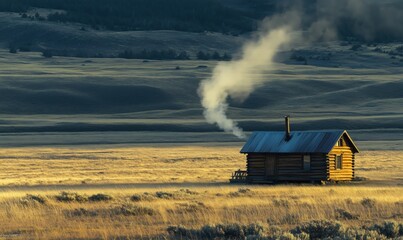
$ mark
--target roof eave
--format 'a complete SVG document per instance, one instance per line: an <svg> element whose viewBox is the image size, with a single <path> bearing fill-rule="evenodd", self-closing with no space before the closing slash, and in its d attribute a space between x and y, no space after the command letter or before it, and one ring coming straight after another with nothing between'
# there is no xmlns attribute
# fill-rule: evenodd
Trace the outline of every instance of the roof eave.
<svg viewBox="0 0 403 240"><path fill-rule="evenodd" d="M348 133L347 130L344 130L343 134L347 134L346 135L351 143L355 151L352 152L356 153L359 153L360 151L354 142L351 137ZM341 135L340 138L342 137Z"/></svg>

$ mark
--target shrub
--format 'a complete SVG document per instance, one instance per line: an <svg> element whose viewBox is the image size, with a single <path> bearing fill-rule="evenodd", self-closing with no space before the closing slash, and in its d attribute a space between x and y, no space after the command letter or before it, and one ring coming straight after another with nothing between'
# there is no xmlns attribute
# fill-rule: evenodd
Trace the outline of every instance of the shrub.
<svg viewBox="0 0 403 240"><path fill-rule="evenodd" d="M19 49L20 52L30 52L31 51L31 47L28 45L22 45L24 46L20 46Z"/></svg>
<svg viewBox="0 0 403 240"><path fill-rule="evenodd" d="M400 228L399 224L393 221L386 221L380 225L376 224L371 227L370 226L370 230L374 230L384 235L389 238L395 238L399 236L400 234Z"/></svg>
<svg viewBox="0 0 403 240"><path fill-rule="evenodd" d="M291 233L289 232L282 232L277 235L272 236L268 239L283 240L299 240L299 238L298 238Z"/></svg>
<svg viewBox="0 0 403 240"><path fill-rule="evenodd" d="M89 197L88 199L91 201L97 202L102 201L109 201L113 199L113 197L109 195L100 193L98 194L96 194Z"/></svg>
<svg viewBox="0 0 403 240"><path fill-rule="evenodd" d="M355 51L359 50L363 47L359 44L354 44L350 49L350 50Z"/></svg>
<svg viewBox="0 0 403 240"><path fill-rule="evenodd" d="M68 210L64 211L64 214L69 217L76 217L89 216L94 217L99 215L99 212L95 210L88 210L84 208L79 208L72 210Z"/></svg>
<svg viewBox="0 0 403 240"><path fill-rule="evenodd" d="M245 233L243 228L241 225L234 223L235 224L220 225L216 225L217 228L221 230L220 231L224 232L224 236L226 237L233 238L240 238L245 236Z"/></svg>
<svg viewBox="0 0 403 240"><path fill-rule="evenodd" d="M298 55L294 52L290 57L291 60L293 60L301 62L305 62L307 61L306 57L302 55Z"/></svg>
<svg viewBox="0 0 403 240"><path fill-rule="evenodd" d="M142 59L163 60L186 60L190 59L190 58L189 54L185 51L180 52L179 54L174 50L170 49L166 50L147 50L145 49L139 52L135 52L132 50L128 49L118 54L117 57L121 58L132 59Z"/></svg>
<svg viewBox="0 0 403 240"><path fill-rule="evenodd" d="M13 54L17 53L18 49L16 47L12 46L9 48L9 53L15 53Z"/></svg>
<svg viewBox="0 0 403 240"><path fill-rule="evenodd" d="M349 204L353 204L353 202L351 198L346 198L348 199L345 199L346 204L351 205Z"/></svg>
<svg viewBox="0 0 403 240"><path fill-rule="evenodd" d="M266 238L264 239L273 240L310 240L310 238L309 234L305 233L295 234L293 234L289 232L283 232L281 229L280 231L276 231L272 234L271 234Z"/></svg>
<svg viewBox="0 0 403 240"><path fill-rule="evenodd" d="M42 204L46 204L47 200L46 198L40 195L25 194L27 195L19 200L24 204L28 204L32 203L36 204L37 203Z"/></svg>
<svg viewBox="0 0 403 240"><path fill-rule="evenodd" d="M155 192L157 193L155 194L157 198L168 199L172 199L174 196L174 194L168 192L164 192L160 191L159 192Z"/></svg>
<svg viewBox="0 0 403 240"><path fill-rule="evenodd" d="M180 52L176 58L176 59L181 60L189 60L190 58L189 54L185 51L181 51L183 52Z"/></svg>
<svg viewBox="0 0 403 240"><path fill-rule="evenodd" d="M293 235L297 238L295 239L302 240L309 240L311 239L309 234L305 233L299 233L301 234L297 234Z"/></svg>
<svg viewBox="0 0 403 240"><path fill-rule="evenodd" d="M130 204L123 204L123 205L116 207L112 209L112 213L116 215L135 216L141 216L150 215L150 216L155 214L155 212L152 208L146 207Z"/></svg>
<svg viewBox="0 0 403 240"><path fill-rule="evenodd" d="M342 225L338 222L334 221L320 220L313 220L315 221L308 222L296 227L296 228L291 231L294 234L298 234L305 233L309 234L311 239L316 239L331 238L339 236L342 234Z"/></svg>
<svg viewBox="0 0 403 240"><path fill-rule="evenodd" d="M282 199L273 199L272 201L275 206L278 207L284 207L288 208L290 204L288 200Z"/></svg>
<svg viewBox="0 0 403 240"><path fill-rule="evenodd" d="M230 54L226 53L224 53L223 57L222 55L222 60L225 61L229 61L233 58L232 57Z"/></svg>
<svg viewBox="0 0 403 240"><path fill-rule="evenodd" d="M283 232L281 228L281 227L274 225L273 225L269 227L268 231L270 234L271 235L278 235L282 233Z"/></svg>
<svg viewBox="0 0 403 240"><path fill-rule="evenodd" d="M376 231L364 231L366 232L362 235L362 239L365 240L385 240L388 238L385 236L380 234ZM356 238L357 240L357 235Z"/></svg>
<svg viewBox="0 0 403 240"><path fill-rule="evenodd" d="M198 195L199 193L195 191L191 191L190 189L181 189L179 190L182 194L183 193L191 195Z"/></svg>
<svg viewBox="0 0 403 240"><path fill-rule="evenodd" d="M182 226L171 226L167 228L168 234L181 238L211 239L218 238L218 239L222 238L227 239L245 239L245 237L250 236L256 237L260 236L263 232L263 227L259 224L242 225L238 224L219 224L215 225L206 225L198 229L188 229Z"/></svg>
<svg viewBox="0 0 403 240"><path fill-rule="evenodd" d="M42 56L46 58L52 58L53 56L53 54L51 50L46 50L42 51Z"/></svg>
<svg viewBox="0 0 403 240"><path fill-rule="evenodd" d="M251 189L247 188L239 188L238 191L240 193L246 194L247 193L251 192Z"/></svg>
<svg viewBox="0 0 403 240"><path fill-rule="evenodd" d="M299 222L299 216L296 214L290 214L288 213L283 217L281 222L284 224L295 224Z"/></svg>
<svg viewBox="0 0 403 240"><path fill-rule="evenodd" d="M178 213L186 213L193 212L202 211L208 208L204 203L200 202L197 202L193 203L185 203L179 204L178 208L175 211ZM170 210L170 212L175 212L171 210Z"/></svg>
<svg viewBox="0 0 403 240"><path fill-rule="evenodd" d="M373 208L375 206L376 202L376 200L375 199L365 198L360 202L364 207L369 208Z"/></svg>
<svg viewBox="0 0 403 240"><path fill-rule="evenodd" d="M357 176L353 178L353 181L368 181L369 179L365 177L361 177Z"/></svg>
<svg viewBox="0 0 403 240"><path fill-rule="evenodd" d="M204 237L212 239L213 238L223 237L225 236L225 232L221 225L206 225L202 227L199 232L198 235L202 235ZM196 233L197 233L197 231L193 231Z"/></svg>
<svg viewBox="0 0 403 240"><path fill-rule="evenodd" d="M234 192L230 192L228 195L231 197L239 197L243 195L246 195L252 193L252 190L248 188L239 188L238 191Z"/></svg>
<svg viewBox="0 0 403 240"><path fill-rule="evenodd" d="M185 227L181 225L177 225L179 226L168 226L167 231L169 235L179 237L190 237L196 234L191 230L190 230Z"/></svg>
<svg viewBox="0 0 403 240"><path fill-rule="evenodd" d="M348 229L339 237L340 239L353 240L377 240L382 240L387 239L386 237L380 234L376 231L371 230L355 229Z"/></svg>
<svg viewBox="0 0 403 240"><path fill-rule="evenodd" d="M244 227L245 234L248 236L249 235L262 235L264 231L264 226L259 223L253 223Z"/></svg>
<svg viewBox="0 0 403 240"><path fill-rule="evenodd" d="M88 201L88 197L85 195L81 195L77 193L73 192L67 192L63 191L58 195L56 196L56 200L62 202L84 202Z"/></svg>
<svg viewBox="0 0 403 240"><path fill-rule="evenodd" d="M140 194L135 194L131 196L130 199L132 201L133 201L137 202L142 201L142 195Z"/></svg>
<svg viewBox="0 0 403 240"><path fill-rule="evenodd" d="M200 60L209 60L211 59L211 55L208 53L202 52L204 51L199 51L197 54L197 59Z"/></svg>
<svg viewBox="0 0 403 240"><path fill-rule="evenodd" d="M230 197L239 197L242 195L238 192L231 192L227 195Z"/></svg>
<svg viewBox="0 0 403 240"><path fill-rule="evenodd" d="M347 211L343 209L336 209L336 218L338 219L347 220L358 219L359 215L352 214Z"/></svg>
<svg viewBox="0 0 403 240"><path fill-rule="evenodd" d="M147 193L142 193L144 194L134 194L130 197L130 201L131 200L134 202L146 201L150 201L155 199L155 197Z"/></svg>
<svg viewBox="0 0 403 240"><path fill-rule="evenodd" d="M130 197L130 200L135 202L144 201L150 201L155 199L155 197L150 194L146 192L142 194L135 194Z"/></svg>

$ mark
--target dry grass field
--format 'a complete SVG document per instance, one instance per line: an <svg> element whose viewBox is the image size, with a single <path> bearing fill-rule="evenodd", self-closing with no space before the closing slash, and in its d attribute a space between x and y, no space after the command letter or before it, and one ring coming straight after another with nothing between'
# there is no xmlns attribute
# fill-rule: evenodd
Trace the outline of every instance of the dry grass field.
<svg viewBox="0 0 403 240"><path fill-rule="evenodd" d="M307 184L258 185L231 185L227 183L232 171L243 168L245 164L243 156L238 153L240 147L170 147L75 148L1 148L0 173L0 239L127 239L208 238L216 236L211 231L219 231L222 236L238 238L248 230L241 231L243 225L255 224L253 233L273 239L306 239L307 235L292 235L288 231L296 232L300 224L316 220L327 220L332 222L318 224L323 228L343 234L345 239L383 239L379 232L388 232L390 237L397 237L403 229L399 224L403 220L402 162L403 152L393 151L362 152L357 159L357 176L368 177L368 181L346 184L320 186ZM210 228L202 226L224 224ZM390 225L381 225L387 220ZM170 234L166 229L171 225Z"/></svg>

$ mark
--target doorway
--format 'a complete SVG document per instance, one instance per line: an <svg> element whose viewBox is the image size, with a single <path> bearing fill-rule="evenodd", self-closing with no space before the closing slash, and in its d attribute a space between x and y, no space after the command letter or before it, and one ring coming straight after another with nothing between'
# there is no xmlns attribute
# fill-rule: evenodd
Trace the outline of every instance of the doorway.
<svg viewBox="0 0 403 240"><path fill-rule="evenodd" d="M269 155L266 155L265 168L265 174L267 179L274 179L276 176L277 171L276 168L276 156L271 154L267 154Z"/></svg>

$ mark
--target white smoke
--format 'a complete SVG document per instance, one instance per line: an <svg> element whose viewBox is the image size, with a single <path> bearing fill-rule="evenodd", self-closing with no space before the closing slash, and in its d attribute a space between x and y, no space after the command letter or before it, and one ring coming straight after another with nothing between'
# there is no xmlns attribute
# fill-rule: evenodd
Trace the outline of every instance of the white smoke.
<svg viewBox="0 0 403 240"><path fill-rule="evenodd" d="M281 46L290 43L291 39L291 27L287 26L283 26L261 33L257 40L248 42L243 48L240 60L228 62L220 62L213 71L212 77L201 82L199 89L199 93L202 99L201 102L204 109L204 115L208 123L217 125L226 132L230 132L240 138L244 138L245 136L242 130L235 121L227 117L228 104L227 101L229 97L236 100L242 101L248 97L250 93L265 80L256 76L260 73L271 68L274 56Z"/></svg>
<svg viewBox="0 0 403 240"><path fill-rule="evenodd" d="M264 71L272 69L274 56L282 47L302 40L303 44L319 41L336 40L339 32L352 32L353 36L369 40L381 38L376 33L384 33L381 29L385 29L386 39L391 38L403 37L403 32L396 27L396 23L400 23L403 18L403 14L396 14L401 10L390 7L377 7L377 5L369 5L363 0L327 0L314 3L314 13L310 7L308 13L301 4L296 4L283 14L264 20L257 40L247 42L242 50L240 59L229 62L220 62L213 71L212 77L202 81L199 87L199 93L204 111L204 115L208 123L217 125L226 132L230 132L240 138L245 138L244 133L234 120L228 118L227 114L229 98L241 101L245 100L258 86L269 79L255 77ZM284 1L285 5L289 4L289 1ZM372 20L376 15L376 21Z"/></svg>

